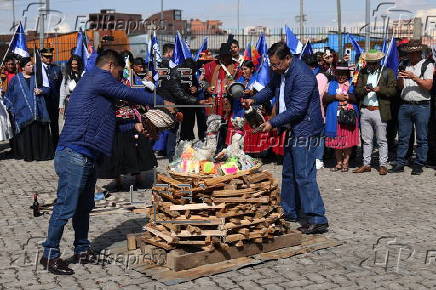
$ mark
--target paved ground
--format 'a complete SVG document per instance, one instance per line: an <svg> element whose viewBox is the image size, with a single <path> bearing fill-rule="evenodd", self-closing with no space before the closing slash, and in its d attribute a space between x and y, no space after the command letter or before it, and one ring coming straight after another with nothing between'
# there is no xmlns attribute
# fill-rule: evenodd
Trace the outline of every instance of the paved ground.
<svg viewBox="0 0 436 290"><path fill-rule="evenodd" d="M375 171L364 175L355 175L351 173L331 173L327 168L319 171L319 182L332 228L328 235L344 242L342 246L254 266L210 277L199 279L172 287L179 289L287 289L291 288L320 289L374 289L379 288L402 289L436 288L436 227L434 221L436 177L433 170L427 169L422 176L412 177L409 170L402 174L380 177ZM73 266L76 275L69 277L57 277L43 271L39 267L35 272L35 260L42 240L46 233L49 215L34 218L29 207L32 202L31 197L34 192L39 192L42 198L49 199L54 197L57 179L51 162L36 162L30 163L2 158L0 165L0 248L0 288L5 289L141 289L166 289L165 286L121 265L105 265ZM123 239L127 233L139 232L144 222L142 215L128 213L92 216L91 237L97 247L108 247ZM71 256L72 228L70 223L66 228L62 245L66 257ZM265 167L279 177L281 166L270 164ZM128 193L120 193L117 198L128 198ZM108 182L99 180L100 185ZM0 144L0 151L6 148Z"/></svg>

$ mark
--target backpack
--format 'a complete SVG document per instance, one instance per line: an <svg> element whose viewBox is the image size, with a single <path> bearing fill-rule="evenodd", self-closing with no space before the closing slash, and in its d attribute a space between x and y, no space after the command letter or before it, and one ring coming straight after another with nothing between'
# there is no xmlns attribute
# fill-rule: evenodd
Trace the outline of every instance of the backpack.
<svg viewBox="0 0 436 290"><path fill-rule="evenodd" d="M432 59L427 58L423 63L421 67L421 73L419 77L419 78L423 78L424 75L426 71L429 64L431 63L435 63L436 62Z"/></svg>

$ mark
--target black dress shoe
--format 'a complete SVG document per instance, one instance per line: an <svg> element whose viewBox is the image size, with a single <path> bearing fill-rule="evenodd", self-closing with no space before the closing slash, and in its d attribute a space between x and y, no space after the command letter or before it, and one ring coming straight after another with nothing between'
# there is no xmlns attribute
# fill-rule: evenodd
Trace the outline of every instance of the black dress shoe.
<svg viewBox="0 0 436 290"><path fill-rule="evenodd" d="M43 265L45 270L47 270L51 273L57 275L73 275L74 271L70 268L68 267L67 263L60 258L50 259L48 259L44 257L42 257L39 263Z"/></svg>
<svg viewBox="0 0 436 290"><path fill-rule="evenodd" d="M390 173L397 173L404 172L404 166L396 164L396 165L387 171Z"/></svg>
<svg viewBox="0 0 436 290"><path fill-rule="evenodd" d="M90 250L86 251L88 252L84 252L79 254L75 254L71 257L70 262L73 264L81 264L83 265L88 264L92 264L96 263L98 254Z"/></svg>
<svg viewBox="0 0 436 290"><path fill-rule="evenodd" d="M322 234L327 232L328 231L329 225L328 223L324 224L308 224L298 228L297 230L298 230L304 234Z"/></svg>
<svg viewBox="0 0 436 290"><path fill-rule="evenodd" d="M419 175L423 173L423 167L421 166L415 166L412 170L411 175Z"/></svg>

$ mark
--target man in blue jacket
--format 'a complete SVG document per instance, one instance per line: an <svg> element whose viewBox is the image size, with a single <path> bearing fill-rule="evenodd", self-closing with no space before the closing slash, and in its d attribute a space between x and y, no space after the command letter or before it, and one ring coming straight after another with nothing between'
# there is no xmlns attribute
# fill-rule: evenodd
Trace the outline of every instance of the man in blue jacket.
<svg viewBox="0 0 436 290"><path fill-rule="evenodd" d="M281 198L281 204L284 210L286 219L290 221L300 220L303 226L298 229L305 234L314 234L323 233L328 230L328 222L325 216L325 210L316 179L316 169L315 165L316 155L316 148L319 144L323 127L323 121L321 111L319 94L316 79L309 67L300 60L293 57L287 45L283 43L275 43L268 51L270 66L274 74L269 84L251 99L242 101L246 107L253 104L261 104L271 99L275 96L278 101L278 115L261 125L260 130L266 133L274 128L288 128L288 135L283 164Z"/></svg>
<svg viewBox="0 0 436 290"><path fill-rule="evenodd" d="M88 238L89 226L89 214L94 206L94 193L96 180L95 165L97 159L102 155L111 155L112 143L115 130L115 115L113 103L117 100L124 100L143 105L154 105L154 95L142 89L129 88L118 81L124 65L124 62L118 53L112 50L106 50L99 55L96 61L96 67L84 75L71 96L67 112L68 117L60 137L54 160L55 171L59 177L57 197L49 223L47 238L43 244L44 252L40 263L51 273L59 275L71 275L75 272L68 267L67 263L60 258L59 245L65 225L71 217L75 234L73 263L92 263L92 255ZM163 104L161 97L156 96L156 104ZM144 128L136 128L139 132Z"/></svg>

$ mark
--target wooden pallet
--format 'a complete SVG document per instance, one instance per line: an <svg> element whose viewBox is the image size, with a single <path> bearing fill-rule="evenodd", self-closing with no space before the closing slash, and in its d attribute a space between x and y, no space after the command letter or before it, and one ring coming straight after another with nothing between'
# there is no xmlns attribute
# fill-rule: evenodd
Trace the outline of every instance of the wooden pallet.
<svg viewBox="0 0 436 290"><path fill-rule="evenodd" d="M156 258L157 263L137 264L130 268L161 282L168 286L174 285L199 278L205 276L209 276L238 269L246 266L259 264L267 261L288 258L296 255L310 253L322 249L339 246L341 242L319 235L300 235L301 239L299 244L292 246L286 246L284 241L280 238L282 247L278 249L267 252L262 252L255 254L248 254L251 251L256 252L251 248L247 248L242 251L248 255L238 257L239 249L234 249L221 253L225 255L232 252L232 258L227 259L219 261L219 260L220 255L216 253L205 253L204 251L196 253L184 253L177 249L178 253L171 254L167 254L165 258ZM167 266L171 264L175 267L187 268L183 266L183 258L192 265L196 264L199 265L193 268L176 271ZM208 264L200 262L204 259L210 262L220 261ZM143 246L148 246L147 250L150 251L150 245L143 244L137 242ZM235 254L231 251L236 251ZM160 248L154 248L155 250Z"/></svg>
<svg viewBox="0 0 436 290"><path fill-rule="evenodd" d="M142 234L128 235L128 250L133 250L140 247L144 254L148 254L150 249L154 249L150 245L160 248L166 247L165 266L174 271L186 270L207 264L212 264L228 260L269 252L282 248L299 245L302 240L302 234L298 231L294 230L284 235L276 236L261 243L249 243L245 244L241 247L233 246L222 244L222 247L215 247L210 250L190 249L192 252L178 248L172 247L165 243L158 242L153 235L146 235Z"/></svg>

